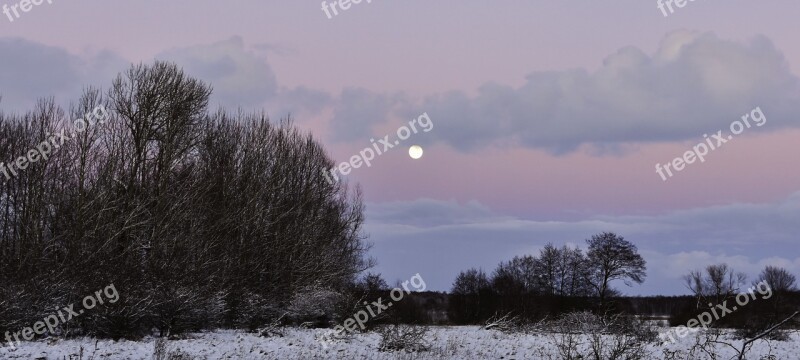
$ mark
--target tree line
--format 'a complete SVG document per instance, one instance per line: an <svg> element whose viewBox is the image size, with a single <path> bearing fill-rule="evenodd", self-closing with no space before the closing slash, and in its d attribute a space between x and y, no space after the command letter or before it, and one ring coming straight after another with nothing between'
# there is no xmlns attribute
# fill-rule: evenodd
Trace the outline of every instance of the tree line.
<svg viewBox="0 0 800 360"><path fill-rule="evenodd" d="M0 159L8 161L26 153L49 135L63 130L78 134L53 153L0 186L0 332L20 330L57 308L75 303L94 290L114 283L121 299L112 306L101 307L59 327L57 333L120 337L147 335L155 328L163 335L216 327L255 328L287 314L297 314L308 297L322 303L313 316L331 316L361 272L371 266L362 229L363 207L360 190L343 183L326 183L320 170L335 164L315 138L296 129L288 119L275 123L264 114L209 110L210 85L187 75L172 62L135 65L116 77L107 91L90 87L67 110L57 106L52 99L40 101L35 108L23 114L0 113ZM102 104L109 114L105 123L77 132L72 121Z"/></svg>
<svg viewBox="0 0 800 360"><path fill-rule="evenodd" d="M507 262L503 262L489 275L480 269L471 269L461 272L456 278L452 287L449 310L451 320L455 323L466 324L483 322L497 313L514 313L518 316L530 320L541 319L549 314L560 313L595 307L604 309L614 305L608 301L619 293L610 284L617 279L629 284L643 282L646 277L646 264L635 245L623 237L611 232L603 232L586 240L587 248L585 252L581 249L566 246L558 248L548 243L537 256L530 255L518 256Z"/></svg>
<svg viewBox="0 0 800 360"><path fill-rule="evenodd" d="M565 246L559 248L549 244L540 250L538 256L524 255L499 264L494 271L488 274L481 269L474 268L463 271L456 277L449 295L445 301L449 322L456 324L481 324L500 315L512 314L515 318L528 322L557 318L564 314L589 311L605 316L609 314L626 314L648 319L665 319L673 326L685 325L699 314L724 306L734 306L738 294L754 293L759 287L765 294L756 293L758 300L747 306L741 306L727 316L714 320L714 326L736 328L746 337L768 328L789 316L800 307L800 299L795 276L785 269L777 266L766 266L754 281L748 281L746 275L723 263L710 265L702 269L690 270L682 279L689 295L683 296L625 297L610 284L619 279L629 286L642 283L646 277L646 263L639 254L635 245L615 233L603 232L586 240L587 249ZM769 295L766 294L765 284L769 285Z"/></svg>

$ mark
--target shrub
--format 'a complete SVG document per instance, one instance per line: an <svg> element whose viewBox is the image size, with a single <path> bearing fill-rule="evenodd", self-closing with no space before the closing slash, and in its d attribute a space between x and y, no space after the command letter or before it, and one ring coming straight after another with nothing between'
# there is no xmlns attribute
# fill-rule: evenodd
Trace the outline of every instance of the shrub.
<svg viewBox="0 0 800 360"><path fill-rule="evenodd" d="M430 343L425 339L430 331L428 327L420 326L398 325L389 325L379 328L378 332L381 336L381 340L379 350L385 352L399 351L412 352L422 352L429 351L431 347Z"/></svg>

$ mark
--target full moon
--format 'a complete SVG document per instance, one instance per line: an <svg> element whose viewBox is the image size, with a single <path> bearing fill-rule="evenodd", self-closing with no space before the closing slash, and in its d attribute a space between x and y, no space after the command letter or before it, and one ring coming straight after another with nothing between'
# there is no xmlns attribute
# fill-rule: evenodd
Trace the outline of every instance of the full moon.
<svg viewBox="0 0 800 360"><path fill-rule="evenodd" d="M422 157L423 153L423 148L417 145L414 145L409 148L409 156L414 159L418 159Z"/></svg>

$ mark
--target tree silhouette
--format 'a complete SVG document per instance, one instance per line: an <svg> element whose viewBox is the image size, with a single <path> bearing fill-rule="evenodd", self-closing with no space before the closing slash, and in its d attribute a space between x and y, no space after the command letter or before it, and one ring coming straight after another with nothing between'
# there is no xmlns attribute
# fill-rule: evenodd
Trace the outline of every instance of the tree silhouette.
<svg viewBox="0 0 800 360"><path fill-rule="evenodd" d="M587 253L588 267L587 279L592 288L594 288L600 301L600 307L604 308L611 291L610 282L614 280L623 280L627 286L632 286L631 281L639 284L643 283L646 276L646 262L639 254L636 246L622 237L610 232L605 232L592 236L591 240L587 238L588 249Z"/></svg>

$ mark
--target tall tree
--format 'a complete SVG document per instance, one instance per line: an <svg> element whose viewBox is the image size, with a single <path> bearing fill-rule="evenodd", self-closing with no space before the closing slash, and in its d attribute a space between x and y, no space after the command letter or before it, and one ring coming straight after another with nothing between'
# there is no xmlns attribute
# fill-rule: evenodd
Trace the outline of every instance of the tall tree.
<svg viewBox="0 0 800 360"><path fill-rule="evenodd" d="M492 295L491 285L488 278L483 270L474 268L466 271L462 271L456 278L451 289L452 297L450 301L449 316L456 324L473 324L485 320L492 309L489 299Z"/></svg>
<svg viewBox="0 0 800 360"><path fill-rule="evenodd" d="M777 292L783 293L797 290L796 281L796 277L784 268L768 265L760 274L758 278L754 283L755 284L765 281L769 285L771 289Z"/></svg>
<svg viewBox="0 0 800 360"><path fill-rule="evenodd" d="M135 65L118 76L106 93L91 88L65 112L48 99L39 103L35 109L19 116L0 113L0 157L11 160L28 154L54 133L74 134L47 155L0 183L0 302L0 333L43 318L49 309L62 306L113 283L121 294L118 304L94 311L67 325L99 335L122 336L144 334L157 327L164 334L217 326L260 326L290 307L303 294L332 294L348 290L358 274L373 264L365 255L368 248L362 231L363 205L360 189L343 182L328 184L321 171L335 165L318 141L294 127L290 120L273 122L262 113L245 114L207 111L211 87L169 62ZM107 110L102 123L95 119L80 127L72 120L86 115L101 106Z"/></svg>
<svg viewBox="0 0 800 360"><path fill-rule="evenodd" d="M610 282L616 280L623 280L629 287L634 282L639 284L643 283L646 276L646 262L639 253L635 245L614 233L605 232L593 236L587 240L588 248L587 254L588 266L588 275L587 280L599 298L601 308L605 307L609 294L613 291L610 287Z"/></svg>
<svg viewBox="0 0 800 360"><path fill-rule="evenodd" d="M586 280L586 276L588 269L586 258L580 248L574 248L564 245L560 250L560 259L559 271L557 280L558 284L558 294L561 296L588 296L591 292L590 286Z"/></svg>

